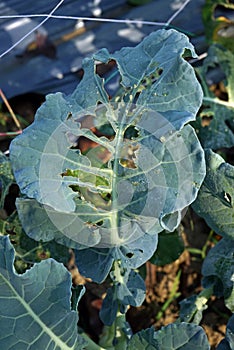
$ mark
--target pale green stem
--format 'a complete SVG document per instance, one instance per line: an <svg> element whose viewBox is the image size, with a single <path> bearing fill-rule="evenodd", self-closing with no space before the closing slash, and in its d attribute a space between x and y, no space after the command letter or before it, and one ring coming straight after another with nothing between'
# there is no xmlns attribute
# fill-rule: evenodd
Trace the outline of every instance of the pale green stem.
<svg viewBox="0 0 234 350"><path fill-rule="evenodd" d="M101 338L99 344L107 350L125 350L127 347L128 338L124 330L126 326L126 321L125 314L123 314L118 310L115 320L111 326L104 326ZM114 287L118 285L119 283L123 284L125 283L123 274L121 272L121 261L114 261L112 272L113 276L111 277L113 281ZM117 298L117 295L114 296Z"/></svg>
<svg viewBox="0 0 234 350"><path fill-rule="evenodd" d="M111 224L111 234L113 238L113 242L119 242L119 232L118 211L118 194L117 190L118 170L119 162L121 154L120 153L122 148L123 138L124 129L122 126L125 124L126 114L123 118L119 128L116 133L115 137L117 141L116 144L114 157L114 161L112 177L112 203Z"/></svg>
<svg viewBox="0 0 234 350"><path fill-rule="evenodd" d="M203 310L203 308L208 301L211 296L212 296L213 292L213 287L209 287L201 291L197 297L196 301L195 303L198 311Z"/></svg>

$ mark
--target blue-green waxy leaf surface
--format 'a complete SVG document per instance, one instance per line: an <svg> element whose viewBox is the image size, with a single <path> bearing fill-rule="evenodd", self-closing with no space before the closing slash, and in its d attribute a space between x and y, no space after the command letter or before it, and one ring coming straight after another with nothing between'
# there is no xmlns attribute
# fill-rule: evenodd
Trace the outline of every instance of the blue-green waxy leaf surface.
<svg viewBox="0 0 234 350"><path fill-rule="evenodd" d="M171 263L177 259L178 259L184 250L184 243L180 233L177 229L173 232L166 232L164 231L159 234L159 237L157 249L153 255L150 260L151 263L156 265L159 266L163 266Z"/></svg>
<svg viewBox="0 0 234 350"><path fill-rule="evenodd" d="M124 88L136 89L143 84L144 79L150 78L153 82L150 89L144 88L137 102L140 105L146 105L157 112L178 111L185 111L189 120L195 119L196 114L202 101L202 93L201 88L197 82L193 68L182 57L185 49L190 50L191 56L196 57L193 47L186 36L173 30L161 30L152 33L134 48L123 48L117 52L111 55L105 48L93 56L98 60L105 62L111 59L116 60L121 76L121 83ZM182 125L183 121L177 118L177 122Z"/></svg>
<svg viewBox="0 0 234 350"><path fill-rule="evenodd" d="M198 132L198 136L204 148L210 148L214 150L226 147L233 147L234 143L233 123L234 113L234 56L232 52L217 45L211 45L208 51L208 55L204 61L202 67L197 69L202 83L204 94L203 108L193 125ZM217 82L222 82L225 86L228 100L224 101L216 96L210 89L209 85Z"/></svg>
<svg viewBox="0 0 234 350"><path fill-rule="evenodd" d="M88 227L84 225L80 225L80 218L82 215L82 211L84 207L81 203L77 204L76 211L69 213L59 212L50 207L43 206L34 199L29 199L17 198L16 205L19 217L24 228L28 236L35 240L45 242L55 240L59 243L67 246L71 248L81 249L90 246L90 247L96 245L100 239L100 235L94 233L91 235ZM87 215L89 209L89 215L95 216L97 221L101 219L97 211L92 213L91 214L92 207L87 208L85 206L85 215ZM76 239L78 234L83 245L79 244Z"/></svg>
<svg viewBox="0 0 234 350"><path fill-rule="evenodd" d="M33 350L37 349L50 350L76 350L84 349L83 340L78 337L77 330L77 323L78 319L76 311L71 311L70 296L71 298L71 277L69 273L62 264L58 263L53 259L49 259L36 264L22 275L16 274L13 266L14 254L14 250L10 243L9 237L0 237L0 344L0 349L15 350Z"/></svg>
<svg viewBox="0 0 234 350"><path fill-rule="evenodd" d="M222 236L232 238L234 237L234 210L233 206L234 194L234 167L231 165L225 162L223 158L210 150L206 150L205 156L206 158L207 174L196 200L192 205L197 214L204 218L207 223L214 231Z"/></svg>
<svg viewBox="0 0 234 350"><path fill-rule="evenodd" d="M114 283L112 287L107 290L107 295L103 301L102 308L100 312L100 317L103 323L107 325L111 326L116 318L118 307L124 314L128 305L136 306L140 306L143 302L145 298L145 285L144 281L139 274L132 270L128 269L122 269L121 276L121 281L116 284L116 281L120 280L115 271L111 271L110 276Z"/></svg>
<svg viewBox="0 0 234 350"><path fill-rule="evenodd" d="M229 238L224 238L217 243L215 247L210 250L203 264L202 269L202 273L204 277L203 282L204 288L212 286L214 289L214 294L220 296L224 296L226 306L234 313L234 240Z"/></svg>
<svg viewBox="0 0 234 350"><path fill-rule="evenodd" d="M157 247L158 239L158 235L152 235L146 234L135 241L130 244L123 244L122 246L108 249L93 248L85 249L76 251L76 262L79 269L82 275L89 277L95 282L100 283L104 281L108 274L114 261L116 260L120 260L124 268L130 269L135 269L144 264L153 254Z"/></svg>
<svg viewBox="0 0 234 350"><path fill-rule="evenodd" d="M90 249L80 250L76 251L76 263L78 267L80 272L83 276L91 278L95 282L100 283L104 281L108 274L111 268L114 261L114 257L112 255L112 250L108 249L109 248L102 249L88 248Z"/></svg>
<svg viewBox="0 0 234 350"><path fill-rule="evenodd" d="M167 326L156 332L152 328L136 333L131 339L127 347L127 350L136 350L140 349L151 350L209 350L210 348L206 335L203 329L199 326L192 324L182 322L177 324L171 324Z"/></svg>
<svg viewBox="0 0 234 350"><path fill-rule="evenodd" d="M12 142L10 152L15 177L22 193L29 198L18 200L18 211L27 234L37 239L55 239L79 249L94 247L98 249L117 249L119 255L122 247L131 250L141 242L144 259L149 257L146 235L155 236L164 229L172 232L178 226L184 209L195 200L205 174L205 167L203 151L192 127L186 124L194 119L201 104L202 92L193 70L182 54L187 48L194 57L194 50L186 36L173 30L162 30L152 34L134 48L125 48L113 54L104 49L84 61L84 77L72 95L66 97L59 93L47 96L46 101L37 112L34 123ZM107 62L115 59L120 78L121 95L110 99L105 89L105 81L96 72L97 61ZM30 219L26 215L29 211L29 200L36 200L39 204L44 227L48 226L48 232L42 232L42 224L37 233L33 227L33 218L37 211L34 203ZM83 137L99 145L84 152L79 144ZM113 131L112 135L99 137L94 131L94 125L98 130L107 125Z"/></svg>
<svg viewBox="0 0 234 350"><path fill-rule="evenodd" d="M107 293L104 300L103 299L102 307L100 311L99 316L104 325L111 326L115 320L116 318L119 307L119 302L117 297L115 293L115 289L112 287L113 288L108 288Z"/></svg>

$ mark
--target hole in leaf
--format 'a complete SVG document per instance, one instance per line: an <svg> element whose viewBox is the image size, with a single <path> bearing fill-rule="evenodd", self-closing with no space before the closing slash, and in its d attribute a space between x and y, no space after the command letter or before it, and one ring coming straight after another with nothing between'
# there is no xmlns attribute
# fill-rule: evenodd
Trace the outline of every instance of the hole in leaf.
<svg viewBox="0 0 234 350"><path fill-rule="evenodd" d="M99 136L104 136L110 138L114 137L115 133L115 132L110 123L106 123L100 126L96 127L96 135Z"/></svg>
<svg viewBox="0 0 234 350"><path fill-rule="evenodd" d="M103 199L107 201L107 202L111 200L112 196L111 197L111 193L102 193L100 194Z"/></svg>
<svg viewBox="0 0 234 350"><path fill-rule="evenodd" d="M72 112L69 112L66 118L66 120L68 120L72 118Z"/></svg>
<svg viewBox="0 0 234 350"><path fill-rule="evenodd" d="M228 101L228 91L227 91L225 83L222 81L221 81L216 84L212 84L209 88L214 94L215 96L222 100L227 101Z"/></svg>
<svg viewBox="0 0 234 350"><path fill-rule="evenodd" d="M98 62L98 60L95 64L95 73L101 77L102 77L107 73L113 69L116 65L116 64L115 60L111 60L107 63Z"/></svg>
<svg viewBox="0 0 234 350"><path fill-rule="evenodd" d="M129 126L125 131L124 135L124 139L134 139L138 137L139 135L139 131L133 126Z"/></svg>
<svg viewBox="0 0 234 350"><path fill-rule="evenodd" d="M62 173L59 175L63 177L65 176L69 176L78 177L79 175L79 171L77 170L73 170L67 169Z"/></svg>
<svg viewBox="0 0 234 350"><path fill-rule="evenodd" d="M149 87L157 81L162 74L163 73L163 69L159 67L157 67L157 68L154 72L150 74L142 80L142 84L141 89L144 88Z"/></svg>
<svg viewBox="0 0 234 350"><path fill-rule="evenodd" d="M82 136L78 138L77 148L80 149L80 150L82 154L86 154L87 151L98 146L98 143L95 142L87 138L87 137Z"/></svg>
<svg viewBox="0 0 234 350"><path fill-rule="evenodd" d="M127 258L131 259L134 255L134 254L130 252L129 251L126 255Z"/></svg>
<svg viewBox="0 0 234 350"><path fill-rule="evenodd" d="M88 221L84 224L90 229L94 228L93 229L95 228L95 226L92 222Z"/></svg>
<svg viewBox="0 0 234 350"><path fill-rule="evenodd" d="M156 73L159 75L157 76L161 76L163 72L163 69L162 68L158 68L156 71Z"/></svg>
<svg viewBox="0 0 234 350"><path fill-rule="evenodd" d="M228 206L232 207L232 198L230 194L226 192L224 194L224 199L226 203L227 201Z"/></svg>
<svg viewBox="0 0 234 350"><path fill-rule="evenodd" d="M104 137L107 139L111 139L114 131L110 124L102 124L102 126L97 128L94 124L95 117L91 115L87 115L78 119L82 119L80 122L80 129L87 129L91 131L89 132L84 131L85 135L80 136L76 141L76 145L75 145L69 149L76 149L80 150L81 154L82 154L89 158L92 166L98 167L102 167L110 158L110 154L108 150L103 146L99 145L99 138ZM102 107L101 110L97 107L97 116L98 118L100 113L106 113ZM75 137L73 135L67 137ZM71 143L73 141L71 138Z"/></svg>
<svg viewBox="0 0 234 350"><path fill-rule="evenodd" d="M103 224L103 220L99 220L101 221L96 222L97 227L98 226L102 226Z"/></svg>
<svg viewBox="0 0 234 350"><path fill-rule="evenodd" d="M210 126L211 121L213 120L213 116L211 115L202 115L201 118L201 126L204 127Z"/></svg>
<svg viewBox="0 0 234 350"><path fill-rule="evenodd" d="M226 6L218 5L215 7L214 14L214 18L217 19L223 20L223 22L225 22L229 20L233 20L233 10L229 8L228 9L228 5ZM233 4L233 1L229 1L229 2Z"/></svg>
<svg viewBox="0 0 234 350"><path fill-rule="evenodd" d="M136 153L140 147L139 144L135 144L127 142L123 145L121 155L120 164L124 167L134 169L138 168L137 167L136 163L135 165L135 160L137 156Z"/></svg>
<svg viewBox="0 0 234 350"><path fill-rule="evenodd" d="M191 50L186 48L185 49L183 53L183 58L188 60L189 59L193 58L192 57Z"/></svg>
<svg viewBox="0 0 234 350"><path fill-rule="evenodd" d="M214 95L222 100L228 101L229 97L228 98L227 81L228 78L223 70L222 66L214 62L212 62L212 66L211 66L207 69L205 77L206 79L207 84L209 87L209 89Z"/></svg>

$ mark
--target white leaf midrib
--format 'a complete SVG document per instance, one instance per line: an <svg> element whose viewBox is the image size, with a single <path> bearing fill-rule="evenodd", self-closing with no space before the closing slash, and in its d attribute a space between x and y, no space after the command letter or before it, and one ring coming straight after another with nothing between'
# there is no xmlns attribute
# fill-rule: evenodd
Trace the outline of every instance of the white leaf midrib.
<svg viewBox="0 0 234 350"><path fill-rule="evenodd" d="M33 310L29 305L19 294L9 281L1 274L0 276L8 287L10 288L15 296L15 299L18 300L28 313L41 328L55 343L59 347L64 350L75 350L75 344L71 347L70 347L65 343L47 326ZM15 275L16 278L20 278L19 276Z"/></svg>

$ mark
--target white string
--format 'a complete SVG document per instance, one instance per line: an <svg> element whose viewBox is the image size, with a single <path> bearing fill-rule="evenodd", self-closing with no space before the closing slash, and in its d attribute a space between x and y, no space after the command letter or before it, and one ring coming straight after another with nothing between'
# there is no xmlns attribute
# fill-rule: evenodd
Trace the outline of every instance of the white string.
<svg viewBox="0 0 234 350"><path fill-rule="evenodd" d="M201 54L195 58L190 59L189 62L190 64L194 64L194 63L204 59L209 55L207 54L209 53L205 52Z"/></svg>
<svg viewBox="0 0 234 350"><path fill-rule="evenodd" d="M63 19L75 20L90 21L102 22L117 23L140 24L147 25L159 26L163 26L167 25L167 22L156 22L140 20L120 19L99 18L85 17L68 16L58 15L51 15L49 16L50 18ZM32 14L26 15L28 14L24 15L10 15L0 16L0 19L23 18L44 17L48 17L48 14Z"/></svg>
<svg viewBox="0 0 234 350"><path fill-rule="evenodd" d="M179 13L183 11L183 10L191 0L186 0L181 6L169 19L166 24L167 27L179 14Z"/></svg>
<svg viewBox="0 0 234 350"><path fill-rule="evenodd" d="M11 46L4 52L0 55L0 58L4 57L4 56L17 46L19 44L26 38L31 34L34 32L46 22L58 8L64 1L65 0L60 0L60 1L52 10L47 16L46 14L46 19L45 17L43 21L33 28L26 34L14 44Z"/></svg>
<svg viewBox="0 0 234 350"><path fill-rule="evenodd" d="M40 14L18 15L6 15L0 16L0 19L26 18L41 17L45 17L38 25L33 28L26 34L4 52L0 56L0 58L4 57L7 54L19 44L26 38L44 24L47 20L51 18L62 19L76 20L89 21L104 22L115 23L119 23L136 24L141 25L164 26L168 26L179 14L186 6L191 0L186 0L179 9L171 16L167 22L156 22L139 20L119 19L100 18L84 17L69 16L57 15L52 15L65 0L61 0L52 10L49 14Z"/></svg>

